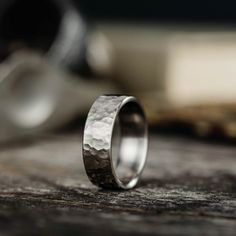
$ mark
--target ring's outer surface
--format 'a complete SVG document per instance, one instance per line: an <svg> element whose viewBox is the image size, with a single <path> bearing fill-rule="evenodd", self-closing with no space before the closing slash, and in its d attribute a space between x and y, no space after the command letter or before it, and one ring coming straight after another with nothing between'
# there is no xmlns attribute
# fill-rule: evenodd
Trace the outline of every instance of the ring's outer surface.
<svg viewBox="0 0 236 236"><path fill-rule="evenodd" d="M83 156L86 172L91 182L99 187L115 189L128 189L132 188L137 184L145 164L148 144L147 124L145 115L143 110L136 98L131 96L109 95L104 95L97 98L89 111L84 130L83 141ZM115 165L112 159L112 145L113 129L118 119L120 127L120 142L117 162Z"/></svg>

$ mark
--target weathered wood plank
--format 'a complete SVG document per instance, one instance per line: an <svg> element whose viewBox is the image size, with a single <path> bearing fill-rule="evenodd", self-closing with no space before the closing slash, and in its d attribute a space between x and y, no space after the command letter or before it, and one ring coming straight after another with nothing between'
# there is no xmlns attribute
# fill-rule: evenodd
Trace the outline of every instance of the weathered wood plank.
<svg viewBox="0 0 236 236"><path fill-rule="evenodd" d="M154 234L167 235L235 235L236 231L236 147L227 145L205 143L188 138L151 135L150 151L147 164L142 180L136 189L129 191L107 191L99 189L90 184L85 173L82 161L80 135L69 135L65 136L49 136L38 138L30 142L26 142L15 145L1 145L0 150L0 235L25 235L29 234L42 235L73 235L77 234L86 235L99 234L108 235L112 234L117 235L134 233L138 235L150 235Z"/></svg>

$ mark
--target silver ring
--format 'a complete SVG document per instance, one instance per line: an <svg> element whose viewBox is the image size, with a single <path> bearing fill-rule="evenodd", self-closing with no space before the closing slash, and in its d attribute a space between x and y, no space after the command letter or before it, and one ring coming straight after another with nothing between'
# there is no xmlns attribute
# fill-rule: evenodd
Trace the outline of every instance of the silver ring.
<svg viewBox="0 0 236 236"><path fill-rule="evenodd" d="M130 189L136 185L140 177L145 164L148 144L147 124L144 112L141 106L135 97L129 96L109 95L99 96L89 111L85 126L83 140L83 158L86 172L91 182L99 187L108 188Z"/></svg>

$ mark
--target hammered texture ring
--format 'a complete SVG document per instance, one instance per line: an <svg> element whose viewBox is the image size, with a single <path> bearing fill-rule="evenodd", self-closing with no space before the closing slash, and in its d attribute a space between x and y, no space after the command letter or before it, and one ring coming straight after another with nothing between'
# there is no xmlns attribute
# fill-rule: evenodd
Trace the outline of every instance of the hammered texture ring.
<svg viewBox="0 0 236 236"><path fill-rule="evenodd" d="M147 149L148 144L147 123L144 112L140 104L135 97L130 96L104 95L97 98L89 111L85 126L83 140L83 158L86 172L91 182L99 187L115 189L129 189L134 187L137 183L140 177L146 161Z"/></svg>

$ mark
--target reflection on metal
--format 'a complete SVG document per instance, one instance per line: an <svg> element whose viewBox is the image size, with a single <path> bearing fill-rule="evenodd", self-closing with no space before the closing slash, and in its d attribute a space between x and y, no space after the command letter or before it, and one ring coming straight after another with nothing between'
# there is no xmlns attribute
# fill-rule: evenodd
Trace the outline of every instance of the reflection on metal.
<svg viewBox="0 0 236 236"><path fill-rule="evenodd" d="M6 139L11 137L49 130L62 126L79 115L85 115L95 98L101 94L106 93L113 93L117 91L108 84L88 81L78 78L74 79L71 75L64 72L48 64L44 58L37 54L30 52L18 52L14 54L0 66L0 75L1 73L0 84L1 116L4 117L4 125L2 122L0 128L7 127L3 133L2 137Z"/></svg>

